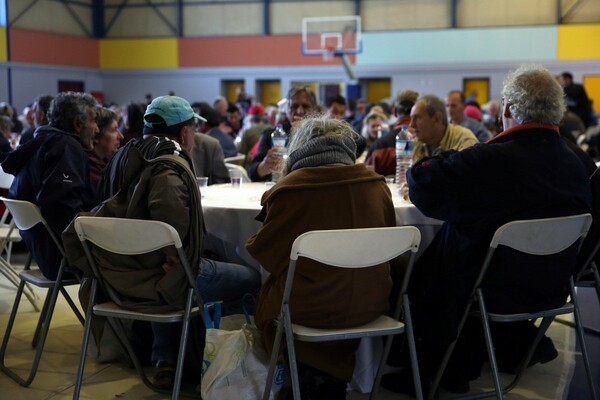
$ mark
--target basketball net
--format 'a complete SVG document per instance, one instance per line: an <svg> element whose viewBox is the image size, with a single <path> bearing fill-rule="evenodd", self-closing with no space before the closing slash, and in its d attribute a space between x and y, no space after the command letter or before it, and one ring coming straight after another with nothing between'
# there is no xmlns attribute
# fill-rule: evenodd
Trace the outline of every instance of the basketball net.
<svg viewBox="0 0 600 400"><path fill-rule="evenodd" d="M332 61L335 55L335 47L328 47L330 46L326 47L325 51L322 56L323 56L323 61L326 62Z"/></svg>

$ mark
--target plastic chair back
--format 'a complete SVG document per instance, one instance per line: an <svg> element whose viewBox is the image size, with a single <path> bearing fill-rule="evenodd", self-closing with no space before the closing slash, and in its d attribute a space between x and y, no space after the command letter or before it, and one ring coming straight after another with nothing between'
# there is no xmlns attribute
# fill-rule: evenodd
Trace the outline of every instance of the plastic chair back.
<svg viewBox="0 0 600 400"><path fill-rule="evenodd" d="M239 170L241 173L243 183L244 182L249 182L251 181L247 173L246 169L239 165L234 164L230 163L225 163L226 168L227 166L228 171L235 170Z"/></svg>
<svg viewBox="0 0 600 400"><path fill-rule="evenodd" d="M0 189L9 189L14 179L14 176L3 171L3 170L0 166Z"/></svg>

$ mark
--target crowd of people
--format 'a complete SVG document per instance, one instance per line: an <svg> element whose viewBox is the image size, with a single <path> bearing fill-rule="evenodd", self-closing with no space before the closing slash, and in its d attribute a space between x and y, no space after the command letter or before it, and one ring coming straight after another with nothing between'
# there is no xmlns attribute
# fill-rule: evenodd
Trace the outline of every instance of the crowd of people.
<svg viewBox="0 0 600 400"><path fill-rule="evenodd" d="M400 91L392 103L349 102L339 94L320 104L310 86L293 86L279 105L262 106L241 91L236 105L219 96L212 104L188 101L172 94L118 106L101 107L89 94L68 92L37 97L24 114L23 128L19 128L10 105L0 105L0 155L3 170L16 176L8 196L37 204L52 230L59 236L80 212L163 221L177 229L196 274L196 287L204 301L223 300L225 312L239 313L244 293L257 294L254 316L268 352L272 347L291 246L297 236L311 230L394 226L396 222L391 191L383 176L395 174L395 135L407 128L415 136L414 164L406 175L411 201L424 215L444 221L441 229L418 260L409 286L421 372L425 390L448 344L455 339L458 312L463 308L494 231L510 220L560 216L590 212L599 219L600 180L592 157L597 156L592 109L582 87L573 83L570 73L561 74L561 83L542 66L526 65L511 73L503 84L502 99L481 105L458 90L449 91L445 98L408 89ZM340 328L361 325L388 311L388 301L403 263L386 263L366 272L333 271L316 261L299 260L291 305L295 322L318 328ZM247 241L247 250L270 275L261 285L260 270L214 258L207 247L201 202L195 177L207 176L210 185L229 181L225 159L242 154L250 179L263 182L278 175L277 183L263 195L258 219L264 226ZM484 284L490 311L535 310L566 301L568 279L579 268L577 248L571 248L543 266L531 265L532 271L524 275L519 269L520 255L506 250ZM181 307L185 281L179 260L166 249L146 259L101 259L98 266L123 303L141 302L150 307ZM357 342L297 345L302 396L306 399L345 399L347 383L352 375ZM166 389L173 385L178 345L177 324L153 324L146 329L151 338L148 357L157 368L153 383ZM441 384L454 393L469 391L469 381L478 377L485 352L481 340L469 340L459 344ZM530 322L492 326L504 370L513 372L537 329ZM23 238L44 275L55 280L62 256L43 228L23 232ZM385 375L382 384L390 390L411 393L410 369L406 373ZM531 362L548 362L557 356L550 338L543 338ZM273 146L272 134L278 125L287 133L287 158ZM588 252L598 237L600 221L594 222L584 248ZM407 358L400 345L389 357L402 365ZM473 325L466 338L481 337L480 327ZM65 246L70 260L79 250L73 244ZM75 264L72 273L78 275L88 270Z"/></svg>

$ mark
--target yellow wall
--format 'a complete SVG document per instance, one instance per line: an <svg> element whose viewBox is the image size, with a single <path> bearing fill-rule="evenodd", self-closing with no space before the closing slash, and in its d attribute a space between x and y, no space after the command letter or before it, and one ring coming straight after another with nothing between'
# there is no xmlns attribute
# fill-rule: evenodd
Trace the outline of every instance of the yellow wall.
<svg viewBox="0 0 600 400"><path fill-rule="evenodd" d="M573 25L569 26L563 25L558 26L558 33L557 56L558 60L595 59L600 58L600 25L595 24L593 25Z"/></svg>
<svg viewBox="0 0 600 400"><path fill-rule="evenodd" d="M367 81L367 100L371 103L376 103L382 100L391 96L391 83L389 79L371 79Z"/></svg>
<svg viewBox="0 0 600 400"><path fill-rule="evenodd" d="M583 84L585 88L589 98L593 101L593 109L596 114L600 115L600 75L590 75L588 76L584 76L583 80Z"/></svg>
<svg viewBox="0 0 600 400"><path fill-rule="evenodd" d="M282 97L281 89L281 85L280 81L276 80L272 80L270 81L264 81L260 82L260 90L261 96L260 101L263 105L276 104Z"/></svg>
<svg viewBox="0 0 600 400"><path fill-rule="evenodd" d="M155 68L176 68L179 66L178 47L178 42L177 38L168 38L166 39L136 39L128 40L110 39L100 40L100 68L136 69Z"/></svg>
<svg viewBox="0 0 600 400"><path fill-rule="evenodd" d="M0 62L5 62L7 61L6 32L6 28L4 27L0 27Z"/></svg>

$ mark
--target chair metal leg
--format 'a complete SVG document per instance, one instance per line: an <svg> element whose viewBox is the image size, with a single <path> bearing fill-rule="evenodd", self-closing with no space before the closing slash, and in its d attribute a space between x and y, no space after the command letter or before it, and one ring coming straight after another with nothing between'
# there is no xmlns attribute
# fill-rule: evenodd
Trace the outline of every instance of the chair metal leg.
<svg viewBox="0 0 600 400"><path fill-rule="evenodd" d="M277 325L276 333L274 343L270 360L266 383L262 399L265 400L269 400L270 395L275 371L281 345L282 338L283 332L283 313L280 313L278 320L280 321Z"/></svg>
<svg viewBox="0 0 600 400"><path fill-rule="evenodd" d="M6 330L4 335L0 349L0 369L9 375L12 371L8 370L4 363L4 360L8 344L20 302L20 299L23 292L24 282L22 280L17 289L17 293L13 305L7 324Z"/></svg>
<svg viewBox="0 0 600 400"><path fill-rule="evenodd" d="M530 347L525 357L521 362L518 368L515 377L508 385L503 388L503 393L505 394L512 390L519 382L523 374L527 368L532 357L537 348L538 345L550 326L554 319L554 317L546 317L542 319L539 327L533 342Z"/></svg>
<svg viewBox="0 0 600 400"><path fill-rule="evenodd" d="M491 366L496 396L498 400L503 400L503 394L499 379L499 373L497 365L489 323L481 289L477 289L477 295L479 307L480 308L482 325L484 330L485 338L490 365Z"/></svg>
<svg viewBox="0 0 600 400"><path fill-rule="evenodd" d="M431 390L428 397L429 400L433 400L436 398L438 389L443 375L458 340L458 338L464 326L469 315L470 310L474 299L472 297L466 306L465 310L458 325L456 337L452 343L448 347L445 353L443 358L440 363L432 384Z"/></svg>
<svg viewBox="0 0 600 400"><path fill-rule="evenodd" d="M47 336L52 316L58 295L60 284L55 284L49 291L46 299L44 309L40 316L32 344L36 349L30 372L28 378L24 380L4 365L4 356L8 341L9 331L3 341L3 345L1 350L2 356L2 370L10 377L22 386L26 387L29 386L35 377L41 359L42 353ZM15 301L11 315L12 320L9 324L11 329L14 322L19 301L25 285L25 281L21 281L18 290L18 296ZM64 270L62 263L57 278L57 282L61 281Z"/></svg>
<svg viewBox="0 0 600 400"><path fill-rule="evenodd" d="M67 302L80 322L82 326L83 326L85 322L85 318L84 317L81 313L73 300L64 287L61 284L60 291Z"/></svg>
<svg viewBox="0 0 600 400"><path fill-rule="evenodd" d="M584 334L582 324L580 317L579 307L577 297L575 292L573 278L571 278L570 284L571 292L571 296L574 306L574 317L576 326L576 330L580 344L581 349L589 387L591 396L592 399L597 400L597 395L595 389L593 378L591 372L587 350L585 342Z"/></svg>
<svg viewBox="0 0 600 400"><path fill-rule="evenodd" d="M0 256L0 272L13 284L18 287L21 281L18 272L8 263ZM26 283L24 289L23 293L33 306L35 311L38 312L40 311L37 301L38 297L28 283Z"/></svg>
<svg viewBox="0 0 600 400"><path fill-rule="evenodd" d="M194 293L192 289L189 289L186 304L185 313L183 319L183 323L178 356L174 385L172 395L172 400L177 400L179 397L183 373L183 369L185 357L186 347L188 337L190 322L190 317L192 306L192 302Z"/></svg>
<svg viewBox="0 0 600 400"><path fill-rule="evenodd" d="M84 325L84 330L77 373L75 383L73 396L73 400L78 400L80 394L88 348L93 318L93 307L97 290L98 283L96 279L93 279L91 288L90 297L86 312L86 317Z"/></svg>
<svg viewBox="0 0 600 400"><path fill-rule="evenodd" d="M419 367L418 362L416 346L412 321L412 317L409 302L408 295L404 293L403 297L406 331L409 346L409 350L415 388L415 392L417 400L423 400L423 395ZM386 360L389 353L389 348L386 354ZM390 347L391 345L391 337L390 339Z"/></svg>
<svg viewBox="0 0 600 400"><path fill-rule="evenodd" d="M294 342L294 336L291 323L291 319L289 313L289 307L286 303L284 314L284 320L283 320L285 332L288 355L290 371L292 381L292 385L294 400L301 400L300 385L299 381L297 363Z"/></svg>
<svg viewBox="0 0 600 400"><path fill-rule="evenodd" d="M51 294L52 288L48 288L46 295L40 314L32 340L31 345L33 348L37 347L39 340L40 333L43 328L45 317L48 311L49 306L51 299Z"/></svg>

